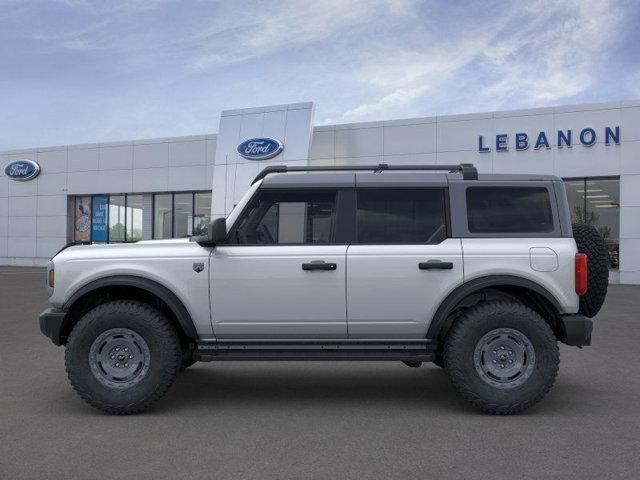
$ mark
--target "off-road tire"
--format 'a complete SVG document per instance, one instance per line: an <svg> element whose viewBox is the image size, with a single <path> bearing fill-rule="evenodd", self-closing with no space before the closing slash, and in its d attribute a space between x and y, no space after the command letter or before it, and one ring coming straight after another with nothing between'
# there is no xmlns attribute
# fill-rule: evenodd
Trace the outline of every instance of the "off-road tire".
<svg viewBox="0 0 640 480"><path fill-rule="evenodd" d="M403 361L402 363L407 366L411 368L417 368L421 367L423 362L421 361Z"/></svg>
<svg viewBox="0 0 640 480"><path fill-rule="evenodd" d="M193 358L193 353L194 353L193 349L188 346L183 347L181 361L180 370L184 370L198 362Z"/></svg>
<svg viewBox="0 0 640 480"><path fill-rule="evenodd" d="M444 366L451 382L469 405L489 414L514 414L524 411L538 402L546 395L554 383L559 367L559 351L556 338L552 330L542 317L521 303L506 301L493 301L481 303L469 309L454 323L445 340L444 353ZM524 335L529 341L535 355L535 361L529 375L522 384L508 388L497 388L483 380L477 370L474 361L474 354L477 345L483 337L496 329L513 329Z"/></svg>
<svg viewBox="0 0 640 480"><path fill-rule="evenodd" d="M142 412L159 400L173 383L181 365L182 353L179 338L174 328L162 313L145 303L129 300L119 300L100 305L86 313L73 328L68 339L65 356L65 364L68 376L72 386L83 400L95 408L111 414L130 414ZM112 388L101 383L92 371L90 363L90 352L92 346L98 337L111 329L127 329L134 332L147 343L149 354L149 365L145 374L135 385L125 388Z"/></svg>
<svg viewBox="0 0 640 480"><path fill-rule="evenodd" d="M444 360L442 352L436 352L433 359L432 363L436 366L440 368L444 368Z"/></svg>
<svg viewBox="0 0 640 480"><path fill-rule="evenodd" d="M609 265L609 253L606 247L603 239L599 232L592 226L585 224L572 224L573 235L577 245L578 251L587 255L587 291L584 295L580 296L579 313L588 317L594 317L600 310L604 302L607 292L608 287Z"/></svg>

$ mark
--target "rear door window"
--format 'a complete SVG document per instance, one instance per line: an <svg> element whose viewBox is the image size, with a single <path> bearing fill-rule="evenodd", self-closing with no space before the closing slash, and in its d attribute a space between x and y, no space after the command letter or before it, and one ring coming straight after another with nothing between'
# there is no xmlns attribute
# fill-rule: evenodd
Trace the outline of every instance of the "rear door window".
<svg viewBox="0 0 640 480"><path fill-rule="evenodd" d="M550 198L548 189L543 187L519 187L484 186L466 188L466 197L468 230L472 233L550 233L554 231L554 224Z"/></svg>
<svg viewBox="0 0 640 480"><path fill-rule="evenodd" d="M357 243L364 244L393 244L418 243L437 244L446 238L446 225L444 189L435 188L427 189L399 189L386 188L382 189L362 189L357 191Z"/></svg>

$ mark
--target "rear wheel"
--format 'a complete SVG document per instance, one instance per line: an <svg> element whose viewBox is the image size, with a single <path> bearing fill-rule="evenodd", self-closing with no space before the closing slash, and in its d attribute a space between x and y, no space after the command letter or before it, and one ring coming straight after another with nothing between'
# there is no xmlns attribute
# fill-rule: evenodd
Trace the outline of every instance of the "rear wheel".
<svg viewBox="0 0 640 480"><path fill-rule="evenodd" d="M65 357L67 373L73 387L84 401L104 412L116 414L140 413L161 398L174 381L180 366L182 354L178 336L170 322L157 310L142 302L123 300L103 304L86 313L74 327L68 339Z"/></svg>
<svg viewBox="0 0 640 480"><path fill-rule="evenodd" d="M444 349L444 365L452 383L470 405L485 412L495 414L512 414L526 410L544 397L554 383L559 365L559 352L556 339L550 327L536 312L517 302L498 301L482 303L470 309L455 322L447 336Z"/></svg>

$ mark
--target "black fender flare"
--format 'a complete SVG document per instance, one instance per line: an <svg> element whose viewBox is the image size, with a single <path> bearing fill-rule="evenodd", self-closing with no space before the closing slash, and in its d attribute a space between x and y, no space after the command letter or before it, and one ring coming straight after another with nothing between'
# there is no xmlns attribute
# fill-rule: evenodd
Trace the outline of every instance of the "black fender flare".
<svg viewBox="0 0 640 480"><path fill-rule="evenodd" d="M532 291L538 294L548 301L558 314L564 313L558 301L546 288L531 280L521 277L513 275L491 275L474 279L468 282L462 284L452 291L442 302L436 311L433 317L426 335L427 339L436 339L446 324L447 319L455 306L468 296L488 287L509 286L521 287Z"/></svg>
<svg viewBox="0 0 640 480"><path fill-rule="evenodd" d="M62 309L68 311L76 301L92 291L102 288L112 286L123 286L134 287L146 291L162 300L169 308L176 318L185 335L191 339L197 339L198 335L191 316L181 300L169 289L156 281L143 277L132 275L113 275L100 278L92 281L84 285L75 291L65 302Z"/></svg>

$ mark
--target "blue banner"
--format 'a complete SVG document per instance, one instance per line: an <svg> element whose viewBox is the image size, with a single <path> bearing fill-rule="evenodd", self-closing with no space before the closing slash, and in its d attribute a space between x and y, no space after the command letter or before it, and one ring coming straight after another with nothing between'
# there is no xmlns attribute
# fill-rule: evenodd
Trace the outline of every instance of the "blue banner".
<svg viewBox="0 0 640 480"><path fill-rule="evenodd" d="M92 242L107 242L107 229L108 195L94 195L92 198Z"/></svg>

